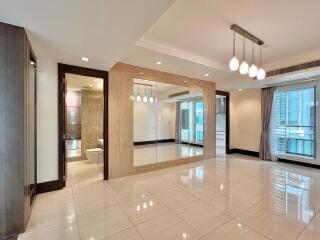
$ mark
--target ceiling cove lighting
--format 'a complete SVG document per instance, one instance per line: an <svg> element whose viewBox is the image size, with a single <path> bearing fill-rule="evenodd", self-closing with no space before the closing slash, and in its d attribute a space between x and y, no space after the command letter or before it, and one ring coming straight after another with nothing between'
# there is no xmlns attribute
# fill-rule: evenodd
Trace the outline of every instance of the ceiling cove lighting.
<svg viewBox="0 0 320 240"><path fill-rule="evenodd" d="M261 46L264 45L264 41L263 41L247 31L237 25L232 25L230 30L233 30L233 55L230 61L229 62L229 67L230 71L236 71L239 69L240 74L243 75L248 74L250 78L255 78L256 76L256 79L261 80L265 79L266 73L264 69L262 67L262 50ZM240 65L239 67L239 61L237 57L236 58L235 47L236 49L235 42L235 33L237 33L243 37L243 54L242 59L243 59ZM249 65L246 61L246 48L245 43L246 39L250 40L252 43L252 62L250 68ZM260 48L260 57L259 70L258 68L255 64L255 54L254 52L255 48L255 44L259 46Z"/></svg>
<svg viewBox="0 0 320 240"><path fill-rule="evenodd" d="M233 32L233 56L229 62L229 67L231 71L237 71L239 68L239 61L236 56L235 51L235 32Z"/></svg>
<svg viewBox="0 0 320 240"><path fill-rule="evenodd" d="M81 60L87 62L90 60L86 57L82 57Z"/></svg>

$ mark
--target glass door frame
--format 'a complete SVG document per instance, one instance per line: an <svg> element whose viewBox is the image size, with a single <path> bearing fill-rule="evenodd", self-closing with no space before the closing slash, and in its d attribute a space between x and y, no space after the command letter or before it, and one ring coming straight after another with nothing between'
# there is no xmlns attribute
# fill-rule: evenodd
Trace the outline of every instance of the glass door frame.
<svg viewBox="0 0 320 240"><path fill-rule="evenodd" d="M193 141L191 141L191 143L200 144L198 145L203 145L204 137L204 127L205 125L204 120L205 122L204 115L204 100L202 99L197 99L194 101L192 101L193 105ZM197 136L196 119L196 104L198 103L202 103L203 105L202 113L203 117L203 134L202 141L197 141Z"/></svg>
<svg viewBox="0 0 320 240"><path fill-rule="evenodd" d="M314 129L314 151L315 155L314 158L305 156L301 156L290 154L279 154L275 153L275 160L282 159L288 160L305 163L309 164L320 165L320 136L319 132L320 128L320 124L317 123L317 120L320 119L320 108L319 104L320 94L320 81L309 81L311 82L303 83L291 84L287 86L280 86L275 88L274 100L273 101L275 100L276 92L277 90L281 90L286 91L297 89L314 88L314 102L315 106L314 123L315 124ZM272 126L274 121L273 114L272 115ZM275 147L272 142L271 147Z"/></svg>
<svg viewBox="0 0 320 240"><path fill-rule="evenodd" d="M223 91L217 90L215 92L215 102L216 100L216 95L225 96L226 100L226 123L225 140L225 154L232 154L233 152L230 148L230 92ZM216 103L213 105L216 106ZM216 110L215 113L216 114ZM214 116L216 117L216 115ZM216 129L216 126L215 127Z"/></svg>

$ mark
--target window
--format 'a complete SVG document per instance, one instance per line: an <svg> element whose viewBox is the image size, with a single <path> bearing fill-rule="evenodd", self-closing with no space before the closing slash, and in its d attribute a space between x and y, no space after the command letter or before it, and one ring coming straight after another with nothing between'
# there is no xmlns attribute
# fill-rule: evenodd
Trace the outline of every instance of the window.
<svg viewBox="0 0 320 240"><path fill-rule="evenodd" d="M202 142L203 140L203 135L204 117L203 110L204 106L203 102L196 102L195 105L195 137L196 137L195 141L198 142Z"/></svg>
<svg viewBox="0 0 320 240"><path fill-rule="evenodd" d="M273 110L273 120L272 133L275 150L275 154L289 154L299 156L303 156L315 158L316 154L315 120L315 86L303 87L291 89L282 89L280 88L275 91Z"/></svg>
<svg viewBox="0 0 320 240"><path fill-rule="evenodd" d="M182 142L189 142L197 144L202 144L204 136L204 132L203 134L204 128L204 110L203 112L204 105L203 101L199 99L197 99L192 101L186 102L180 102L180 138Z"/></svg>

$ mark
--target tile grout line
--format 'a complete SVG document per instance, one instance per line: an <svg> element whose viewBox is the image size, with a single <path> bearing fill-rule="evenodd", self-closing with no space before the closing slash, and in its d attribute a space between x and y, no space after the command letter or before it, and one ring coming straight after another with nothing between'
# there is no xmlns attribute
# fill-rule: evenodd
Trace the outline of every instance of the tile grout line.
<svg viewBox="0 0 320 240"><path fill-rule="evenodd" d="M75 209L76 215L76 220L78 231L78 235L80 240L81 240L80 229L80 227L78 221L78 216L76 206L75 204L74 191L73 187L71 187L72 194L73 200L73 204Z"/></svg>
<svg viewBox="0 0 320 240"><path fill-rule="evenodd" d="M142 240L146 240L145 239L140 232L137 227L131 219L127 213L121 205L120 201L119 201L114 192L111 186L107 183L109 185L111 192L115 198L119 206L124 213L127 217L138 234L141 238ZM125 229L121 231L120 232L124 231L128 229L130 228L128 228L126 229ZM147 192L149 193L148 190Z"/></svg>

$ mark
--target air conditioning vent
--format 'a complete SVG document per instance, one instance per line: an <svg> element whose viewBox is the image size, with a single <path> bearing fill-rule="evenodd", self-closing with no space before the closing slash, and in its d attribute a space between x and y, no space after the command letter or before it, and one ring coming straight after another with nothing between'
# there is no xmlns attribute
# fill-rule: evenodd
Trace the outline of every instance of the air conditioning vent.
<svg viewBox="0 0 320 240"><path fill-rule="evenodd" d="M170 98L174 98L179 96L188 95L189 93L189 91L185 91L181 92L175 93L169 95L168 97Z"/></svg>

